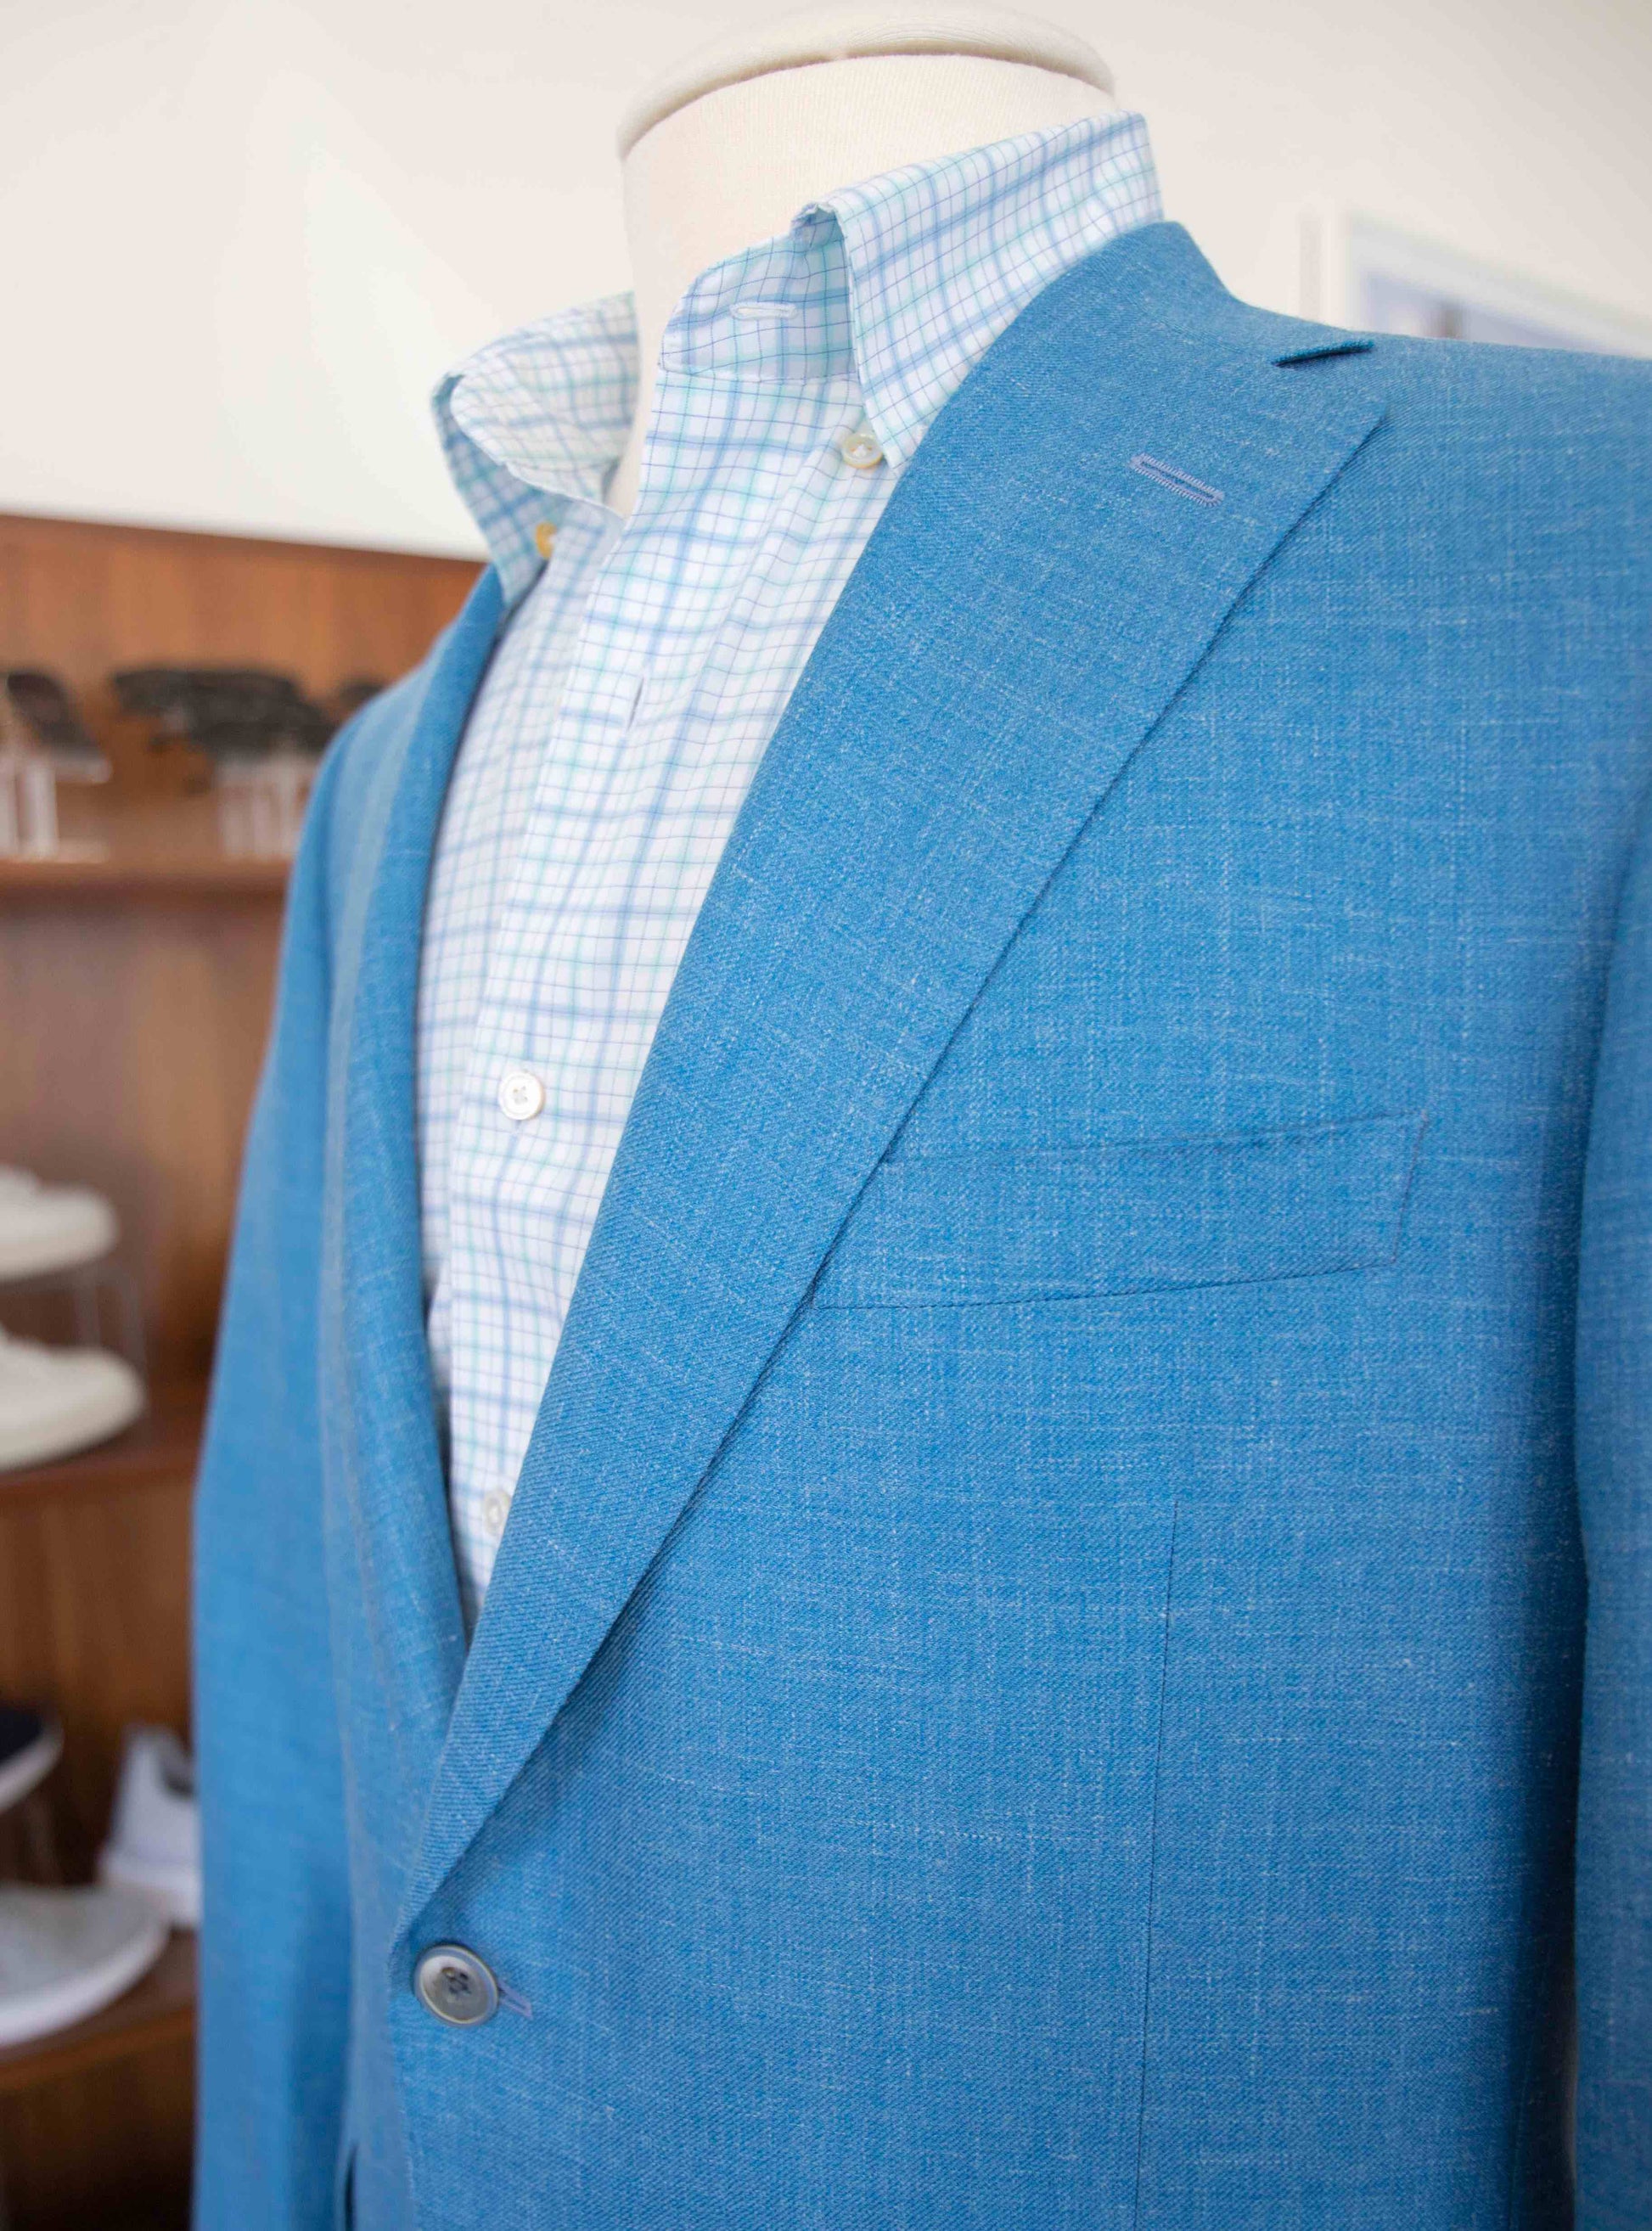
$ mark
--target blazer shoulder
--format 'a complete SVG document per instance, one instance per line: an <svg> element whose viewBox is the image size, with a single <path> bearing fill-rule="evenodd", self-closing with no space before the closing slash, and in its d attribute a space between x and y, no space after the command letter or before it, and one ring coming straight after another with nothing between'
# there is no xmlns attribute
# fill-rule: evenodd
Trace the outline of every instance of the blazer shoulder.
<svg viewBox="0 0 1652 2231"><path fill-rule="evenodd" d="M1652 417L1652 361L1566 348L1543 349L1492 343L1384 335L1377 339L1377 352L1395 388L1421 399L1466 404L1480 401L1507 412L1512 420L1558 430L1587 423L1609 431L1616 426L1629 437L1644 441Z"/></svg>
<svg viewBox="0 0 1652 2231"><path fill-rule="evenodd" d="M1624 431L1643 438L1652 407L1652 359L1563 348L1544 348L1338 328L1244 305L1241 308L1254 340L1277 365L1308 369L1355 355L1366 358L1373 372L1396 399L1473 406L1477 402L1535 421L1553 423L1557 411L1583 412L1593 419L1621 423Z"/></svg>
<svg viewBox="0 0 1652 2231"><path fill-rule="evenodd" d="M1383 436L1372 450L1397 471L1474 488L1495 508L1548 508L1574 517L1580 502L1602 521L1616 520L1633 546L1652 564L1652 361L1577 351L1346 331L1306 323L1246 306L1245 320L1254 343L1296 379L1362 378L1381 393L1385 405Z"/></svg>
<svg viewBox="0 0 1652 2231"><path fill-rule="evenodd" d="M1390 336L1375 354L1387 390L1392 464L1413 486L1436 482L1471 494L1482 524L1519 520L1526 532L1565 536L1571 572L1617 596L1632 579L1637 598L1652 578L1652 363L1597 353Z"/></svg>

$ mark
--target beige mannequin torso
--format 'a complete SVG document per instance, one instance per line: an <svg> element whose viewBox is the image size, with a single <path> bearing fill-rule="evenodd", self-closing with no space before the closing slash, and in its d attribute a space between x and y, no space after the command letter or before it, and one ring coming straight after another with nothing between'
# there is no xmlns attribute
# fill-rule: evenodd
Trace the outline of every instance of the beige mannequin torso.
<svg viewBox="0 0 1652 2231"><path fill-rule="evenodd" d="M784 230L800 208L838 188L915 161L934 159L1025 133L1057 128L1112 108L1110 77L1096 55L1066 32L996 10L963 8L892 21L865 7L813 10L706 52L634 106L621 134L625 202L638 326L641 387L629 442L610 483L608 501L624 513L633 507L662 336L671 313L691 281L711 264Z"/></svg>

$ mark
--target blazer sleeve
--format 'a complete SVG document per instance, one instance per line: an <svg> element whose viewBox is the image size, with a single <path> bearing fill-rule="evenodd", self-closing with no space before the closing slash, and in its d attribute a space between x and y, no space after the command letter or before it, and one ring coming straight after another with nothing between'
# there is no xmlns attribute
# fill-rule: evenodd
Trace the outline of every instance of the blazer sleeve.
<svg viewBox="0 0 1652 2231"><path fill-rule="evenodd" d="M1588 1591L1577 1866L1578 2231L1642 2231L1652 2221L1652 829L1643 826L1624 891L1608 993L1585 1181L1579 1301L1577 1373L1578 1491Z"/></svg>
<svg viewBox="0 0 1652 2231"><path fill-rule="evenodd" d="M318 780L290 889L273 1036L250 1128L197 1503L195 1607L196 1727L204 1835L204 1900L200 1994L197 2231L308 2231L333 2224L347 2045L350 1955L346 1827L324 1579L317 1335L328 1000L327 831L340 757L336 748Z"/></svg>

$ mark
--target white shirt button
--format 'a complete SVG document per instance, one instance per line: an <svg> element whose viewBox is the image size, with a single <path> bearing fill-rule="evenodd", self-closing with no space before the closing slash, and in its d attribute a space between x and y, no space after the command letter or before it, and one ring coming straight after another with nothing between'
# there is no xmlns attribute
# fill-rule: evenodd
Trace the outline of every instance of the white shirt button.
<svg viewBox="0 0 1652 2231"><path fill-rule="evenodd" d="M857 470L871 471L884 461L884 452L871 426L864 421L839 436L838 448L845 462Z"/></svg>
<svg viewBox="0 0 1652 2231"><path fill-rule="evenodd" d="M498 1089L498 1105L506 1116L517 1122L525 1122L537 1116L545 1106L546 1092L542 1081L533 1071L515 1067L505 1072Z"/></svg>
<svg viewBox="0 0 1652 2231"><path fill-rule="evenodd" d="M507 1491L496 1489L488 1492L483 1499L482 1516L488 1533L496 1540L502 1536L511 1507L512 1497Z"/></svg>

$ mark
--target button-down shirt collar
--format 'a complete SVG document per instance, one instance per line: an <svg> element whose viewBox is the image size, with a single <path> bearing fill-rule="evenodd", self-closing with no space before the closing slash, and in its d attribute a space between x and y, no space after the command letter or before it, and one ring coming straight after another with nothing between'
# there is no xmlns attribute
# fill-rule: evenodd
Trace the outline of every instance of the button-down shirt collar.
<svg viewBox="0 0 1652 2231"><path fill-rule="evenodd" d="M931 420L993 339L1064 268L1125 228L1159 214L1142 119L1116 114L913 165L837 191L799 212L787 232L713 265L691 284L666 327L662 372L803 383L853 372L882 449L897 469L911 456ZM450 469L514 603L543 565L541 526L574 503L599 504L629 430L638 396L636 322L630 297L620 294L557 313L484 346L447 377L434 400Z"/></svg>

